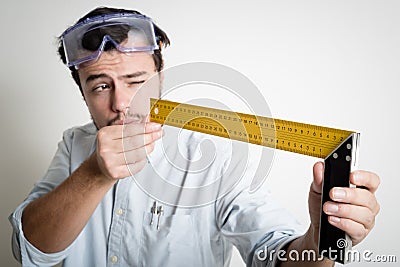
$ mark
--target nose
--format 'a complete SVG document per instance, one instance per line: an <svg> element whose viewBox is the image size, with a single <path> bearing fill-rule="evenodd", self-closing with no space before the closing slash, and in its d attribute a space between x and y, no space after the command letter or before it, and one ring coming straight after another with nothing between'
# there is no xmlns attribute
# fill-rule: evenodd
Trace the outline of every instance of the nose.
<svg viewBox="0 0 400 267"><path fill-rule="evenodd" d="M121 113L121 112L125 114L126 110L129 108L130 102L132 95L129 91L128 89L121 87L116 87L114 90L114 92L112 102L112 110L117 113Z"/></svg>

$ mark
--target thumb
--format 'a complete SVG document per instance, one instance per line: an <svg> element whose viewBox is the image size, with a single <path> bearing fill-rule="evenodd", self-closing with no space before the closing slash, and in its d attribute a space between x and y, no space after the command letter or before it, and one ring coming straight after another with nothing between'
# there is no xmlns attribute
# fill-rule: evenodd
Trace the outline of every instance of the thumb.
<svg viewBox="0 0 400 267"><path fill-rule="evenodd" d="M324 170L324 163L322 162L318 162L314 164L313 169L313 177L312 190L317 193L320 194L321 194L322 190L322 185Z"/></svg>

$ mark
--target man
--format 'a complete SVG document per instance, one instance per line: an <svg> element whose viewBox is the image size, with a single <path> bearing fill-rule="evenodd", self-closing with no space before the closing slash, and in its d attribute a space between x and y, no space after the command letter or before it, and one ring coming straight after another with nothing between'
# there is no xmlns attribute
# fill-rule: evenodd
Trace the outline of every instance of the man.
<svg viewBox="0 0 400 267"><path fill-rule="evenodd" d="M163 64L161 49L169 44L167 35L149 19L135 11L106 8L97 8L86 15L62 34L59 50L60 56L70 69L73 77L80 89L93 119L93 123L66 131L46 175L34 188L27 198L9 218L14 228L13 241L14 256L26 266L51 266L63 261L64 266L228 266L233 244L237 247L248 266L273 266L278 263L276 258L263 260L257 257L259 250L267 246L268 252L281 249L300 251L317 249L323 163L317 163L314 167L314 178L309 195L310 226L305 234L300 235L296 221L267 195L248 193L248 178L252 175L251 171L246 172L245 177L228 193L220 197L208 205L190 209L180 207L178 194L176 205L162 204L142 190L130 177L144 178L151 182L151 163L169 179L184 185L196 175L190 172L191 165L180 171L173 170L165 159L159 141L163 134L161 125L149 122L146 116L149 110L149 97L159 98ZM357 171L350 175L350 182L367 189L353 188L334 188L330 193L334 201L324 204L324 210L329 216L329 222L349 234L354 244L361 242L373 227L379 206L374 195L379 183L378 175L365 171ZM220 155L207 170L196 174L197 182L206 183L223 172L223 177L235 176L235 169L226 171L224 167L227 159ZM188 147L182 153L192 158L197 145L203 136L185 131L181 140ZM280 262L281 266L332 266L333 262L326 259L321 261L299 262ZM225 152L225 145L216 142L216 150ZM150 79L156 86L140 87ZM175 151L174 145L166 148Z"/></svg>

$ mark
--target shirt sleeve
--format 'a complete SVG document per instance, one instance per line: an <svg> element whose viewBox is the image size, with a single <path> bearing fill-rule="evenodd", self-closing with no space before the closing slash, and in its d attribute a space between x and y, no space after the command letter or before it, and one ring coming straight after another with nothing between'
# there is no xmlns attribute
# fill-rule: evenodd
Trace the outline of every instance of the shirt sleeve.
<svg viewBox="0 0 400 267"><path fill-rule="evenodd" d="M15 258L24 266L53 266L63 260L68 253L69 247L63 251L49 254L42 252L31 244L25 237L24 234L21 221L23 210L29 203L52 190L70 175L70 153L73 134L72 129L64 131L63 140L58 143L58 148L49 168L42 180L37 183L22 204L18 206L14 212L9 216L9 220L13 228L12 241L12 250Z"/></svg>
<svg viewBox="0 0 400 267"><path fill-rule="evenodd" d="M237 168L247 168L243 176L238 184L227 194L216 202L216 215L217 223L223 235L230 242L237 248L247 266L275 266L277 261L277 252L290 242L300 236L304 232L304 228L290 213L275 202L270 192L267 191L265 185L255 192L250 193L250 185L256 169L255 163L258 161L249 160L250 164L245 167L241 167L242 162L230 162L234 167L225 171L223 179L231 179L233 175L242 172Z"/></svg>

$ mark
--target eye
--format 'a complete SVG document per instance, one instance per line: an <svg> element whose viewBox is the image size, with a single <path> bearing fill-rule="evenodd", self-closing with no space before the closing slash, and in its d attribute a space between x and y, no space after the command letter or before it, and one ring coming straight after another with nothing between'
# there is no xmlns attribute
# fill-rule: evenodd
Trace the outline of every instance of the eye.
<svg viewBox="0 0 400 267"><path fill-rule="evenodd" d="M99 85L95 87L94 87L92 91L95 92L100 92L106 90L110 88L110 86L106 84L101 84Z"/></svg>
<svg viewBox="0 0 400 267"><path fill-rule="evenodd" d="M145 80L141 80L137 81L132 81L127 84L131 85L134 85L141 84L145 82Z"/></svg>

